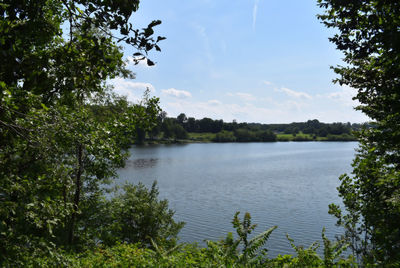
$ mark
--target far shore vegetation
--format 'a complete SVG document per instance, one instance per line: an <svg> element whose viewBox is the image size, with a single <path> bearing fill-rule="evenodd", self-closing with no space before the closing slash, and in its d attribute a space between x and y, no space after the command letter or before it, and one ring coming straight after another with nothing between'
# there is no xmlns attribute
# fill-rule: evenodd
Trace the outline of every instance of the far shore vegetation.
<svg viewBox="0 0 400 268"><path fill-rule="evenodd" d="M342 123L338 122L332 123L322 123L315 119L304 122L298 122L286 124L275 124L245 123L247 122L238 123L234 120L231 122L225 122L222 120L214 120L210 118L196 119L192 117L187 117L183 112L175 118L167 117L165 112L161 112L157 117L157 123L154 128L146 132L141 130L136 137L135 144L159 144L182 143L211 142L262 142L313 141L357 141L354 132L359 130L363 126L367 126L367 123L363 124L355 123Z"/></svg>

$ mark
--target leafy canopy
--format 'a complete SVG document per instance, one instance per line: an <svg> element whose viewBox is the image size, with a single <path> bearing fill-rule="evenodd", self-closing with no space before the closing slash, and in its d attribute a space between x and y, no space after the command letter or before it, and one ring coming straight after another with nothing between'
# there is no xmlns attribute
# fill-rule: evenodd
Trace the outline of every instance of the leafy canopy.
<svg viewBox="0 0 400 268"><path fill-rule="evenodd" d="M63 247L67 249L81 249L95 244L98 238L93 228L98 207L106 190L104 185L116 176L116 169L122 166L127 155L125 149L136 136L138 128L151 130L159 112L158 99L145 95L142 103L134 104L112 93L107 81L117 76L133 78L134 74L127 70L120 43L134 47L134 60L146 60L149 65L155 64L147 56L149 51L160 50L158 43L165 37L155 37L153 28L162 22L154 20L145 29L135 29L129 21L131 15L139 8L139 1L57 0L2 0L0 4L0 226L0 264L7 266L22 266L25 257L52 253L55 247Z"/></svg>
<svg viewBox="0 0 400 268"><path fill-rule="evenodd" d="M318 0L319 6L325 9L325 13L318 16L327 27L336 29L337 33L330 39L344 55L345 66L339 66L332 68L339 76L336 82L347 85L357 90L356 98L361 104L356 108L363 112L373 120L372 127L363 129L359 133L360 148L353 164L353 176L343 175L339 193L343 200L346 211L335 205L331 205L330 212L338 218L338 223L346 228L346 237L351 243L353 251L364 264L373 263L380 265L398 265L400 261L400 145L400 93L400 3L396 1L374 0L351 0L347 1L333 0Z"/></svg>

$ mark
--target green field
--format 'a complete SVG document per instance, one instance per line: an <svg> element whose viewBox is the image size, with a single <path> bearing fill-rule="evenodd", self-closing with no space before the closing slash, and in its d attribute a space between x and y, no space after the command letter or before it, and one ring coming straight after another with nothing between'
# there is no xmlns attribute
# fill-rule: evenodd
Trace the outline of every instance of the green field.
<svg viewBox="0 0 400 268"><path fill-rule="evenodd" d="M190 142L191 141L206 142L212 142L213 138L214 139L216 135L217 134L208 132L202 133L197 133L191 132L189 133L188 133Z"/></svg>
<svg viewBox="0 0 400 268"><path fill-rule="evenodd" d="M278 133L277 136L277 141L355 141L356 139L354 136L346 134L338 135L328 135L325 137L317 136L313 134L305 134L301 132L295 135L291 134Z"/></svg>
<svg viewBox="0 0 400 268"><path fill-rule="evenodd" d="M323 140L323 137L318 137L311 134L305 134L301 132L299 132L299 133L295 135L293 134L288 134L280 133L276 134L277 136L277 141L296 141L319 140Z"/></svg>

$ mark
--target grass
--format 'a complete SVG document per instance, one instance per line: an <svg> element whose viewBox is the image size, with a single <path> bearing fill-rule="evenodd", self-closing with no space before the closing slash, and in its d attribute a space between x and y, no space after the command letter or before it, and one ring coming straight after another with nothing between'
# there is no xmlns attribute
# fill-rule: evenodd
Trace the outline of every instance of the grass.
<svg viewBox="0 0 400 268"><path fill-rule="evenodd" d="M190 132L189 135L189 140L203 142L212 142L216 135L215 133L205 132L207 133L196 133Z"/></svg>
<svg viewBox="0 0 400 268"><path fill-rule="evenodd" d="M277 141L356 141L355 137L352 136L347 134L339 135L329 135L326 137L317 136L313 134L307 134L300 132L298 134L294 136L293 134L285 134L281 133L277 134Z"/></svg>
<svg viewBox="0 0 400 268"><path fill-rule="evenodd" d="M299 133L295 135L291 134L287 134L281 133L276 134L277 136L277 141L306 141L321 140L322 137L315 137L314 139L314 135L310 134L307 134L300 132Z"/></svg>

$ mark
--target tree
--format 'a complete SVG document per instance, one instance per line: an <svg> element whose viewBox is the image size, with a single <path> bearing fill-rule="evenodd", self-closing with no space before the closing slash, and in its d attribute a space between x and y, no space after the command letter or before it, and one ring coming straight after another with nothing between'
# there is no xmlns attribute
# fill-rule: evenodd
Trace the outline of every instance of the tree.
<svg viewBox="0 0 400 268"><path fill-rule="evenodd" d="M243 128L239 128L234 131L234 135L236 139L236 141L240 142L244 142L259 141L257 138L255 133L247 129Z"/></svg>
<svg viewBox="0 0 400 268"><path fill-rule="evenodd" d="M175 124L173 127L173 129L174 135L176 139L186 139L188 138L188 134L184 128L180 125L179 124Z"/></svg>
<svg viewBox="0 0 400 268"><path fill-rule="evenodd" d="M128 144L127 137L134 137L136 128L150 129L158 107L158 98L148 98L145 105L132 105L123 100L108 94L107 80L117 77L134 78L133 74L127 70L118 42L123 42L134 47L135 60L145 59L149 50L160 50L158 43L163 37L153 38L153 28L162 22L154 21L142 30L135 30L128 20L137 9L140 1L78 1L70 0L54 1L50 0L20 1L5 0L0 3L0 114L0 241L0 264L7 266L21 266L24 255L45 254L56 246L76 247L88 245L85 221L90 218L91 209L98 198L104 191L102 185L116 176L116 168L122 166L126 155L122 148ZM102 117L94 114L95 107L106 115ZM105 109L98 109L106 103L111 104ZM149 66L155 63L147 59Z"/></svg>
<svg viewBox="0 0 400 268"><path fill-rule="evenodd" d="M187 131L190 132L197 132L197 128L198 124L196 123L196 119L192 117L189 117L187 121L186 128Z"/></svg>
<svg viewBox="0 0 400 268"><path fill-rule="evenodd" d="M236 141L236 137L234 135L231 131L221 130L223 131L218 132L213 140L213 141L218 142L234 142Z"/></svg>
<svg viewBox="0 0 400 268"><path fill-rule="evenodd" d="M188 119L184 113L182 113L178 115L177 118L177 122L183 126L184 126L185 122L186 124Z"/></svg>
<svg viewBox="0 0 400 268"><path fill-rule="evenodd" d="M163 137L167 139L171 138L178 139L186 139L188 138L188 134L182 125L180 125L178 121L174 118L165 118L162 124Z"/></svg>
<svg viewBox="0 0 400 268"><path fill-rule="evenodd" d="M263 131L259 130L261 131L256 131L256 137L257 137L259 141L265 142L269 142L276 141L276 135L272 132L268 130ZM296 135L295 133L294 135Z"/></svg>
<svg viewBox="0 0 400 268"><path fill-rule="evenodd" d="M346 228L346 236L352 243L352 250L364 264L373 263L383 266L398 265L400 261L400 145L400 96L399 92L400 84L400 5L399 1L365 0L360 1L318 0L319 6L327 10L319 17L327 27L336 28L339 32L329 39L344 53L344 61L346 65L333 68L339 76L336 82L352 87L358 91L356 98L361 103L356 109L363 112L373 120L372 127L362 129L359 133L360 147L353 163L353 176L343 175L341 179L342 183L339 189L339 194L343 199L346 212L336 205L331 205L330 210L338 219L338 223Z"/></svg>
<svg viewBox="0 0 400 268"><path fill-rule="evenodd" d="M213 120L210 118L205 117L205 118L202 119L198 121L199 128L199 132L212 132L213 130L214 120Z"/></svg>
<svg viewBox="0 0 400 268"><path fill-rule="evenodd" d="M169 118L165 118L162 123L162 125L163 137L167 139L174 137L175 134L174 129L174 123L175 123L173 119Z"/></svg>

